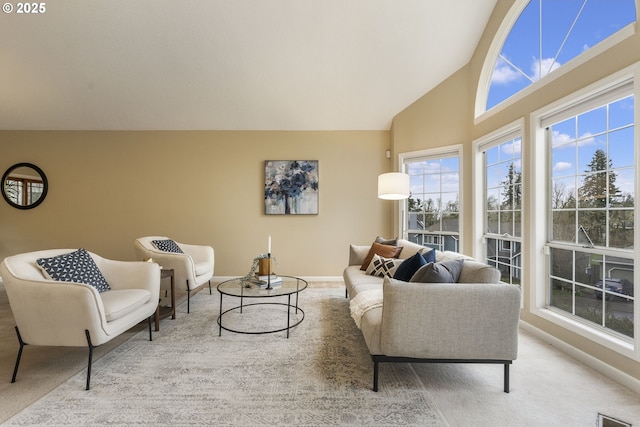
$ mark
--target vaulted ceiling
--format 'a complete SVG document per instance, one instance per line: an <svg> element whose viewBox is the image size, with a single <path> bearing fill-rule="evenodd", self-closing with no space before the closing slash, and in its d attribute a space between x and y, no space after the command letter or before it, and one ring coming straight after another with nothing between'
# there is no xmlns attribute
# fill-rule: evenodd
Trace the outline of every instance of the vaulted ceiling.
<svg viewBox="0 0 640 427"><path fill-rule="evenodd" d="M44 14L18 14L16 2L11 13L0 13L0 130L388 130L393 116L469 62L497 0L66 0L46 1Z"/></svg>

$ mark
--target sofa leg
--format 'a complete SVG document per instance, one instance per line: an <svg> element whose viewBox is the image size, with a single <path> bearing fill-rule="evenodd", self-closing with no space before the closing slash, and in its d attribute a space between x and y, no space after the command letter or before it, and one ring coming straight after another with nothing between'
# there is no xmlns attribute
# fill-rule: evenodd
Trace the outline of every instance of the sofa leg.
<svg viewBox="0 0 640 427"><path fill-rule="evenodd" d="M92 361L93 349L95 348L92 343L91 340L89 331L85 329L85 332L89 351L88 358L87 378L86 385L86 390L90 390L90 381L91 373Z"/></svg>
<svg viewBox="0 0 640 427"><path fill-rule="evenodd" d="M148 317L149 336L149 341L153 341L152 334L152 322L151 318L155 316L153 315Z"/></svg>
<svg viewBox="0 0 640 427"><path fill-rule="evenodd" d="M208 283L209 287L210 295L212 295L211 281L209 279Z"/></svg>
<svg viewBox="0 0 640 427"><path fill-rule="evenodd" d="M378 391L378 373L379 365L378 361L374 361L373 380L373 391L376 392Z"/></svg>
<svg viewBox="0 0 640 427"><path fill-rule="evenodd" d="M509 365L510 364L506 363L504 365L504 391L505 393L509 393L510 388L509 385L510 380L509 379Z"/></svg>
<svg viewBox="0 0 640 427"><path fill-rule="evenodd" d="M20 346L17 357L11 382L11 383L15 383L18 369L21 358L22 352L25 345L26 345L22 339L17 326L15 326L15 329Z"/></svg>

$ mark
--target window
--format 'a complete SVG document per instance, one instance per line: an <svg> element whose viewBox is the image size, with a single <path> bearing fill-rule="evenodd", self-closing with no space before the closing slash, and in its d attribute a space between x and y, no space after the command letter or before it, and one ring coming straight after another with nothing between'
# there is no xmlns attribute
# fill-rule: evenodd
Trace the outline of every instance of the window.
<svg viewBox="0 0 640 427"><path fill-rule="evenodd" d="M480 140L476 142L476 151L480 154L481 162L478 166L482 172L482 188L480 192L483 196L482 222L484 247L480 249L486 263L495 267L501 271L501 280L508 283L520 284L522 275L522 209L523 191L522 168L522 139L521 134L522 124L519 122Z"/></svg>
<svg viewBox="0 0 640 427"><path fill-rule="evenodd" d="M634 234L636 166L635 111L632 79L627 79L542 118L541 123L545 130L549 165L547 173L548 201L548 229L547 250L548 256L547 303L548 307L622 337L634 338Z"/></svg>
<svg viewBox="0 0 640 427"><path fill-rule="evenodd" d="M513 16L520 12L518 17L512 21L505 19L505 28L497 34L505 34L504 39L496 39L491 49L494 53L488 56L483 75L486 86L479 87L478 101L486 104L477 106L476 115L485 112L546 76L636 20L635 0L582 0L578 1L532 0L516 2L513 7Z"/></svg>
<svg viewBox="0 0 640 427"><path fill-rule="evenodd" d="M410 175L410 197L405 201L406 221L403 226L407 240L442 251L459 251L460 219L460 154L457 147L455 151L439 152L435 151L416 153L401 156L405 171Z"/></svg>
<svg viewBox="0 0 640 427"><path fill-rule="evenodd" d="M17 205L23 206L27 206L32 204L40 198L44 189L44 185L42 181L25 178L15 177L8 177L5 181L5 191L10 200Z"/></svg>

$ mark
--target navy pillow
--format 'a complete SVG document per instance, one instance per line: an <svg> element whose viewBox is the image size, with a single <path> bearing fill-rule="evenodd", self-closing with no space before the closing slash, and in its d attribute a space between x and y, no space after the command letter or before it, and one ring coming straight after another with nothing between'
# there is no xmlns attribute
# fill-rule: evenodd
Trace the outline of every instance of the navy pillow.
<svg viewBox="0 0 640 427"><path fill-rule="evenodd" d="M88 284L96 288L100 293L111 289L109 285L90 255L85 249L81 248L76 251L48 258L39 258L36 262L47 274L53 280L69 282L78 282Z"/></svg>
<svg viewBox="0 0 640 427"><path fill-rule="evenodd" d="M419 252L408 258L401 263L396 270L392 278L399 280L408 282L415 273L420 268L427 263L423 256Z"/></svg>
<svg viewBox="0 0 640 427"><path fill-rule="evenodd" d="M154 246L160 250L165 252L180 253L184 253L176 242L170 239L165 239L167 240L153 240L152 242Z"/></svg>

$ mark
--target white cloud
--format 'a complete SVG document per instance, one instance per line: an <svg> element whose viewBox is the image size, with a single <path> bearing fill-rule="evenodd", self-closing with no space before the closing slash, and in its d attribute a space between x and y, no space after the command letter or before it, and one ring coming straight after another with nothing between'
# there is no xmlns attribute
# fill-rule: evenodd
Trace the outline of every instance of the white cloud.
<svg viewBox="0 0 640 427"><path fill-rule="evenodd" d="M558 68L563 65L553 59L555 58L546 58L539 60L534 57L532 63L531 67L532 75L533 80L536 81L548 74L552 71Z"/></svg>
<svg viewBox="0 0 640 427"><path fill-rule="evenodd" d="M595 143L595 138L593 137L591 132L586 132L586 133L579 137L578 144L578 146L582 146L591 145Z"/></svg>
<svg viewBox="0 0 640 427"><path fill-rule="evenodd" d="M572 168L572 164L568 162L564 162L560 161L562 162L557 162L553 167L553 171L563 171Z"/></svg>
<svg viewBox="0 0 640 427"><path fill-rule="evenodd" d="M558 132L560 131L554 130L553 130L552 135L552 146L555 147L564 144L573 140L573 139L570 135L563 133Z"/></svg>
<svg viewBox="0 0 640 427"><path fill-rule="evenodd" d="M505 85L522 78L522 75L515 69L502 59L498 57L491 79L491 84L501 84Z"/></svg>
<svg viewBox="0 0 640 427"><path fill-rule="evenodd" d="M503 153L512 155L515 154L520 154L521 152L521 140L518 139L508 144L504 144L501 149Z"/></svg>

